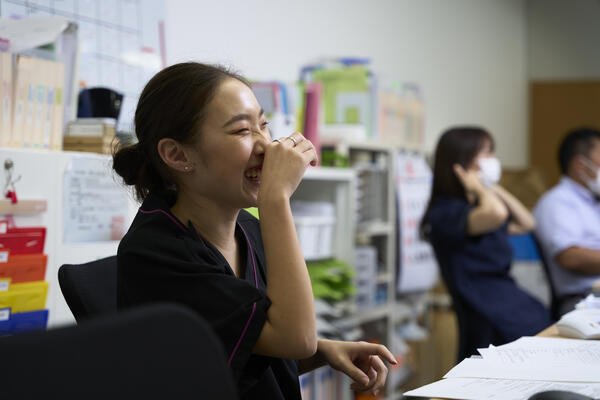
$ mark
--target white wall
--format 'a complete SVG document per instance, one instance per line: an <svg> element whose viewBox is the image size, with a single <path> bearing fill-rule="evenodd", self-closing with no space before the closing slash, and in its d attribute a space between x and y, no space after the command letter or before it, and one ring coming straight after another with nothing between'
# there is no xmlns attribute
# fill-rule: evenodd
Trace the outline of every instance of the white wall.
<svg viewBox="0 0 600 400"><path fill-rule="evenodd" d="M274 0L214 1L170 0L167 5L166 34L168 64L189 60L225 63L234 67L250 78L296 80L300 66L320 56L367 56L373 61L373 69L390 80L412 81L420 84L425 94L427 119L426 124L427 149L432 150L441 131L451 125L465 123L480 124L488 128L497 139L498 154L507 166L524 166L527 160L526 113L526 49L525 4L523 0L379 0L375 1L355 0L324 1L320 0L288 1Z"/></svg>
<svg viewBox="0 0 600 400"><path fill-rule="evenodd" d="M578 0L574 1L556 0L528 0L527 7L528 41L529 61L529 77L533 80L564 79L600 79L600 0Z"/></svg>

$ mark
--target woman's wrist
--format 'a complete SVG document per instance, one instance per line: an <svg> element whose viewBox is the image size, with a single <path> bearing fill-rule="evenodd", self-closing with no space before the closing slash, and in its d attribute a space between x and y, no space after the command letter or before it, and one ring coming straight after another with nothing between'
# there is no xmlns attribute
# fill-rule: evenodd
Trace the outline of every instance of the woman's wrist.
<svg viewBox="0 0 600 400"><path fill-rule="evenodd" d="M278 208L284 206L289 205L289 198L282 194L269 193L264 196L259 196L257 203L257 208L261 211L266 210L272 208Z"/></svg>

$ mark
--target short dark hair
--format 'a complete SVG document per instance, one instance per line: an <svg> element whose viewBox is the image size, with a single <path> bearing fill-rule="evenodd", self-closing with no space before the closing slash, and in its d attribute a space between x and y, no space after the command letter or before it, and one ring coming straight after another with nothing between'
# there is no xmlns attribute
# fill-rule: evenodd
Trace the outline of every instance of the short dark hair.
<svg viewBox="0 0 600 400"><path fill-rule="evenodd" d="M157 73L146 85L140 96L135 114L134 125L138 143L118 149L113 156L113 169L122 177L124 182L135 187L136 197L142 202L150 192L159 194L170 199L176 196L176 188L168 170L158 153L158 142L164 138L171 138L182 143L194 143L197 133L206 117L206 109L222 82L230 78L238 80L248 85L247 81L241 76L221 66L203 64L195 62L186 62L170 66Z"/></svg>
<svg viewBox="0 0 600 400"><path fill-rule="evenodd" d="M572 160L578 155L582 155L588 157L591 150L594 144L594 139L600 140L600 132L596 129L588 127L584 127L573 130L567 133L562 142L559 148L558 158L561 171L562 174L567 174Z"/></svg>

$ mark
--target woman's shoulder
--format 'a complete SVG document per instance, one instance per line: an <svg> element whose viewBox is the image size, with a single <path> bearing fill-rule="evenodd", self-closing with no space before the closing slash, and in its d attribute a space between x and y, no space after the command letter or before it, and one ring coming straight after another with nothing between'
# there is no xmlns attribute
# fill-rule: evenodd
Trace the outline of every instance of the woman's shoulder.
<svg viewBox="0 0 600 400"><path fill-rule="evenodd" d="M237 219L238 223L241 227L246 235L247 235L253 246L253 247L260 246L262 247L262 239L260 227L260 223L259 219L247 211L242 209L239 214Z"/></svg>
<svg viewBox="0 0 600 400"><path fill-rule="evenodd" d="M152 249L157 250L176 247L176 243L180 241L185 236L189 235L188 229L174 216L170 212L166 202L164 202L159 198L149 197L141 205L129 229L119 245L119 251L142 249L148 250Z"/></svg>
<svg viewBox="0 0 600 400"><path fill-rule="evenodd" d="M470 206L469 205L468 201L464 199L456 197L444 196L440 196L432 201L431 208L431 213L445 213L450 212L454 210L462 210Z"/></svg>

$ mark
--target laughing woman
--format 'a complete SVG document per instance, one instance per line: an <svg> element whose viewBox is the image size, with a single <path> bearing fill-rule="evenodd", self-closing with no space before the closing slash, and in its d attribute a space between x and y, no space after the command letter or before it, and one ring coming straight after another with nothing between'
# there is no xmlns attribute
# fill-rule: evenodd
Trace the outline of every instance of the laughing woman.
<svg viewBox="0 0 600 400"><path fill-rule="evenodd" d="M381 359L395 364L392 354L382 345L321 340L316 335L313 297L307 270L295 230L289 202L307 166L316 164L317 156L313 144L298 133L272 142L265 115L244 78L219 67L195 63L182 63L166 68L151 79L141 94L135 116L135 128L138 144L120 149L114 156L114 168L127 185L133 185L142 206L118 249L118 306L124 308L150 302L169 301L189 306L210 323L222 342L241 397L245 399L301 399L297 375L327 363L351 376L355 390L377 392L384 384L388 370ZM260 222L241 209L251 206L259 207Z"/></svg>

